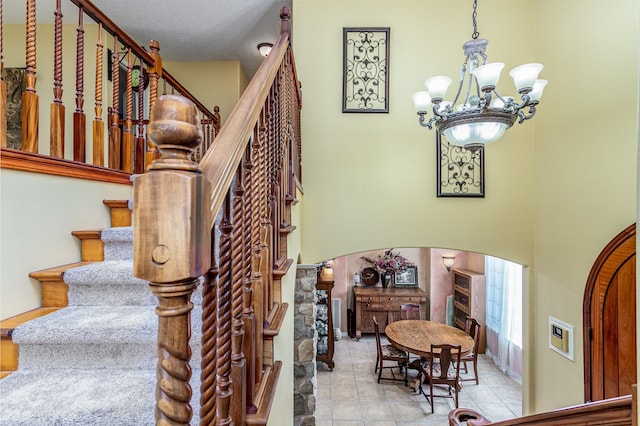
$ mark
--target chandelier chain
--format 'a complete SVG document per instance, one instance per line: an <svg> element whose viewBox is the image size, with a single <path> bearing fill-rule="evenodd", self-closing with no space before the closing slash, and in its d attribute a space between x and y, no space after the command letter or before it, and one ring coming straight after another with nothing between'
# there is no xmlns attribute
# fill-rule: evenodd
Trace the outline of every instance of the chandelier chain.
<svg viewBox="0 0 640 426"><path fill-rule="evenodd" d="M472 39L476 40L479 36L479 33L477 27L477 0L474 0L473 7L472 19L473 25L473 29L474 31L472 35Z"/></svg>

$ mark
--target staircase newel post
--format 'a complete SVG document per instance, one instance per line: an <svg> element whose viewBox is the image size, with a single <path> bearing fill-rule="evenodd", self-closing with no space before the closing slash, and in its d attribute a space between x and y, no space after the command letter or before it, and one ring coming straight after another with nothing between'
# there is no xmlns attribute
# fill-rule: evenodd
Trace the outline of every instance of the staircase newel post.
<svg viewBox="0 0 640 426"><path fill-rule="evenodd" d="M189 424L192 417L191 401L192 392L189 382L191 377L190 358L191 312L193 305L189 299L199 282L199 277L207 272L211 263L210 224L208 204L209 184L200 172L199 165L191 160L192 151L200 144L202 134L197 122L197 109L192 102L181 96L166 95L158 99L151 112L148 137L159 149L160 157L150 165L148 173L136 176L134 182L134 276L150 281L150 289L158 299L158 355L155 416L156 424L169 425Z"/></svg>

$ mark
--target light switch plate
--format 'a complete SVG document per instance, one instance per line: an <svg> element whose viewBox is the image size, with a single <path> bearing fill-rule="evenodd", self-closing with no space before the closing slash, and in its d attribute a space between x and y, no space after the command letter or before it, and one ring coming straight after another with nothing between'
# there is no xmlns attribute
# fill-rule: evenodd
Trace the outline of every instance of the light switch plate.
<svg viewBox="0 0 640 426"><path fill-rule="evenodd" d="M555 318L549 316L549 347L553 350L564 356L574 362L574 327Z"/></svg>

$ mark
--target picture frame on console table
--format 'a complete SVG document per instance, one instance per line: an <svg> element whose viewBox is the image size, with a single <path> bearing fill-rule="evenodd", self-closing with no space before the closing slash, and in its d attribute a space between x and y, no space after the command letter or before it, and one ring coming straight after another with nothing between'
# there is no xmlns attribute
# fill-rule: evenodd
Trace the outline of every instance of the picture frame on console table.
<svg viewBox="0 0 640 426"><path fill-rule="evenodd" d="M394 282L394 287L418 287L417 268L416 266L408 266L406 269L395 273Z"/></svg>

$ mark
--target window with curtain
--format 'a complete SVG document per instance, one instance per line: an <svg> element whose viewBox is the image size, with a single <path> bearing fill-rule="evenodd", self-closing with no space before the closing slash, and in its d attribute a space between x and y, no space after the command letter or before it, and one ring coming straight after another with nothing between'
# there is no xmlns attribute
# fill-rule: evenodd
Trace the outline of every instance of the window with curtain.
<svg viewBox="0 0 640 426"><path fill-rule="evenodd" d="M486 323L487 353L502 371L521 383L522 367L522 265L490 256L485 256L486 296Z"/></svg>

